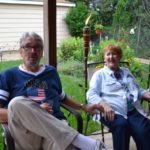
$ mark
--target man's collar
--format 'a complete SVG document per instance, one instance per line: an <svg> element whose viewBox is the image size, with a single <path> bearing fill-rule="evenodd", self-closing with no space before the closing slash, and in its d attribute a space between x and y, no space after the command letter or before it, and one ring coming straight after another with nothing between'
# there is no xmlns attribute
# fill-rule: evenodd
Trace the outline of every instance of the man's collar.
<svg viewBox="0 0 150 150"><path fill-rule="evenodd" d="M25 70L22 66L21 64L19 67L20 70L29 74L36 75L40 74L41 73L45 70L45 65L41 65L40 70L36 72L33 72Z"/></svg>

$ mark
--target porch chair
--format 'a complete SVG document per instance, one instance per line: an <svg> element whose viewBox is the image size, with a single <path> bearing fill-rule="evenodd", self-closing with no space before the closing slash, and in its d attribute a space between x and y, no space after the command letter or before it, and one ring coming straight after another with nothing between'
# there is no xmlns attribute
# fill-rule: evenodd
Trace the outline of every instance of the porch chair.
<svg viewBox="0 0 150 150"><path fill-rule="evenodd" d="M7 123L1 123L1 126L3 130L3 131L2 135L3 133L4 144L3 142L4 146L4 150L15 150L15 144L14 139L13 139L9 130L8 125ZM71 117L75 117L76 121L76 127L78 132L81 133L82 133L83 129L83 121L80 113L76 110L71 107L64 104L61 104L61 107L65 109L66 111L67 109L68 115L67 117L66 115L67 118L73 116ZM70 126L70 123L69 124Z"/></svg>

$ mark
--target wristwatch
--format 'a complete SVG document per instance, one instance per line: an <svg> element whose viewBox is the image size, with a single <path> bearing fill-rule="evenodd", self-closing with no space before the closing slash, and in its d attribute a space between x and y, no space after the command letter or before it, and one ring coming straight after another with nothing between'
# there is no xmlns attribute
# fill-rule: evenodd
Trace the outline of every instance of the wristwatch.
<svg viewBox="0 0 150 150"><path fill-rule="evenodd" d="M84 108L85 104L81 103L83 104L80 104L80 109L83 110L84 110Z"/></svg>

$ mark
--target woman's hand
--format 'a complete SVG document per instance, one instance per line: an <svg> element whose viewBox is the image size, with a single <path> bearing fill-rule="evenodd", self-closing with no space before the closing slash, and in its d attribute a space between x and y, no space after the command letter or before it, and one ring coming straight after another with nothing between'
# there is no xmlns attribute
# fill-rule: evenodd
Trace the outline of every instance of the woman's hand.
<svg viewBox="0 0 150 150"><path fill-rule="evenodd" d="M48 113L53 114L53 110L51 105L48 103L42 103L40 106L48 112Z"/></svg>
<svg viewBox="0 0 150 150"><path fill-rule="evenodd" d="M112 109L108 103L104 102L101 102L97 105L97 109L102 111L104 113L104 117L106 120L113 121L115 116L114 110Z"/></svg>

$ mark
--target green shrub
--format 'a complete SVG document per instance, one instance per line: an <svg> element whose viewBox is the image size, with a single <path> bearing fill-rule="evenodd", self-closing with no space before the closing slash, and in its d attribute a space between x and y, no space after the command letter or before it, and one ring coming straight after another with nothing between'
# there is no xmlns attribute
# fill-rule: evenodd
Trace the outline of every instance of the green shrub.
<svg viewBox="0 0 150 150"><path fill-rule="evenodd" d="M82 30L85 24L85 21L87 17L89 14L89 9L84 4L80 2L81 3L77 3L77 6L73 8L71 8L66 16L65 20L68 26L69 31L72 36L78 37L82 37Z"/></svg>
<svg viewBox="0 0 150 150"><path fill-rule="evenodd" d="M84 75L83 63L82 63L78 61L72 61L68 60L70 61L65 61L62 63L58 65L58 70L59 72L64 74L73 76L78 77L83 77Z"/></svg>
<svg viewBox="0 0 150 150"><path fill-rule="evenodd" d="M81 38L77 38L73 37L62 41L60 44L60 46L58 52L59 59L64 61L69 60L75 60L82 61L83 59L83 39Z"/></svg>
<svg viewBox="0 0 150 150"><path fill-rule="evenodd" d="M103 55L103 50L107 45L112 44L116 44L116 41L114 40L107 40L103 41L101 40L98 46L93 45L92 48L92 50L89 55L88 60L91 61L103 61L104 60Z"/></svg>

